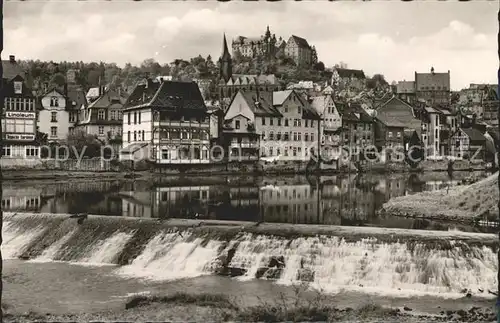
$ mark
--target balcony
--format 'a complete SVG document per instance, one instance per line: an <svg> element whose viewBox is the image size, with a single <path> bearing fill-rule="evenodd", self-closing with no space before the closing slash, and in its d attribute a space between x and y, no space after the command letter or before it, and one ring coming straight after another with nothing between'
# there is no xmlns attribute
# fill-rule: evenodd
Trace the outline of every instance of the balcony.
<svg viewBox="0 0 500 323"><path fill-rule="evenodd" d="M210 127L210 123L208 121L206 122L188 121L177 121L163 120L159 120L161 121L156 121L154 122L154 126L170 127L182 127L187 128L185 127L200 128L208 128Z"/></svg>
<svg viewBox="0 0 500 323"><path fill-rule="evenodd" d="M235 142L231 142L231 148L239 148L237 147L246 148L251 148L255 149L259 148L259 143L255 142L240 142L242 143Z"/></svg>

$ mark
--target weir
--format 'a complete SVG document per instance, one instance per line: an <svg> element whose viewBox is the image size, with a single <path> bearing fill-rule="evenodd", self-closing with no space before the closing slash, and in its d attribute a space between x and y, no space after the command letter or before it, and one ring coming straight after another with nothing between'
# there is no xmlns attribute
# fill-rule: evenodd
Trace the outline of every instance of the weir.
<svg viewBox="0 0 500 323"><path fill-rule="evenodd" d="M214 221L175 220L163 221L133 218L90 216L80 224L66 215L42 214L17 214L7 213L4 220L4 240L2 251L6 259L19 258L37 262L60 261L92 265L116 265L114 273L128 277L156 280L180 279L205 275L225 275L241 279L269 279L281 284L307 283L330 293L346 289L387 294L416 294L459 295L466 288L473 293L486 295L496 284L497 263L496 258L497 245L495 235L478 233L391 229L380 228L295 225Z"/></svg>

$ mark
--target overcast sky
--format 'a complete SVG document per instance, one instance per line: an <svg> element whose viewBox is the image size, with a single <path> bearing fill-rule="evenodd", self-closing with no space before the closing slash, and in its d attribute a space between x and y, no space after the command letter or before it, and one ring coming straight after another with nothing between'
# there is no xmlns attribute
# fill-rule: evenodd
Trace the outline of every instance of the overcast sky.
<svg viewBox="0 0 500 323"><path fill-rule="evenodd" d="M349 68L362 69L369 75L381 73L389 80L413 80L415 71L426 72L433 66L437 72L451 71L452 89L458 89L475 82L496 83L498 63L497 52L497 1L446 2L422 1L408 3L392 1L348 2L307 1L301 2L231 2L227 3L186 1L134 2L122 0L86 2L66 1L36 2L4 2L4 57L11 54L21 58L61 61L96 61L115 62L122 66L125 62L138 63L147 58L154 58L162 64L177 58L187 59L200 54L205 57L209 54L216 59L220 56L223 32L227 34L228 40L240 35L255 37L264 33L268 24L272 33L287 39L292 34L305 38L317 49L319 58L328 67L344 61Z"/></svg>

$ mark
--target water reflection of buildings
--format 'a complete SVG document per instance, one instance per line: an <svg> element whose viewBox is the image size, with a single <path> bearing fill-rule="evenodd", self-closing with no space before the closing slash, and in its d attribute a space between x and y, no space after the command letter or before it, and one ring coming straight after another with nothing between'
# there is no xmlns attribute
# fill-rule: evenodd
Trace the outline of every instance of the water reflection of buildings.
<svg viewBox="0 0 500 323"><path fill-rule="evenodd" d="M72 213L87 212L91 214L118 215L137 217L191 218L312 224L353 225L385 225L394 220L377 218L376 211L381 205L391 198L426 190L440 189L457 184L461 179L449 179L446 174L380 175L359 174L313 177L295 176L297 177L241 178L234 177L175 179L163 184L155 184L148 182L121 182L117 181L103 182L94 181L51 184L36 188L3 184L4 192L2 203L4 210L28 211L58 213Z"/></svg>
<svg viewBox="0 0 500 323"><path fill-rule="evenodd" d="M24 211L37 212L41 205L42 196L42 191L41 189L25 187L23 190L12 188L3 188L2 200L1 202L2 210L7 211Z"/></svg>

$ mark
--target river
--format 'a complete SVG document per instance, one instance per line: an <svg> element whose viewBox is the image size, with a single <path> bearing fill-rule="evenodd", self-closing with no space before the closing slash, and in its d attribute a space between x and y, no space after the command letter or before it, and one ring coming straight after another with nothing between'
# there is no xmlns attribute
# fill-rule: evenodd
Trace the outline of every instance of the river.
<svg viewBox="0 0 500 323"><path fill-rule="evenodd" d="M482 178L489 174L482 172L471 173L465 172L452 175L437 173L378 175L368 174L308 177L304 176L258 177L232 176L206 177L168 177L153 181L77 180L59 182L41 181L20 182L10 181L3 184L2 208L6 211L75 214L83 213L114 216L168 218L189 218L301 224L319 224L353 226L363 225L396 228L444 230L452 229L454 225L423 220L406 219L393 217L378 218L376 210L393 197L446 188L461 184L464 179L469 177ZM488 229L461 227L462 231L484 231Z"/></svg>
<svg viewBox="0 0 500 323"><path fill-rule="evenodd" d="M153 181L103 181L99 180L4 182L2 205L5 209L3 255L6 260L5 303L15 305L16 311L39 310L54 313L96 311L110 307L121 308L127 294L140 292L185 291L212 291L241 296L248 305L259 299L275 299L281 292L292 293L290 285L304 284L340 299L349 306L376 296L379 303L391 306L402 306L409 302L424 311L428 308L452 308L461 301L462 307L489 304L489 290L496 287L496 236L488 233L489 229L452 223L377 215L377 209L392 197L454 187L472 175L478 180L488 173L473 173L456 173L451 177L444 173L378 175L368 174L308 177L302 176L262 177L235 176L219 177L177 177L159 178ZM245 221L262 223L257 231L246 232L238 226L228 229L217 225L180 228L170 223L176 218ZM295 228L314 231L320 225L334 225L338 228L331 235L286 233ZM80 224L66 214L83 212L93 215ZM465 289L473 294L473 300L463 298Z"/></svg>

